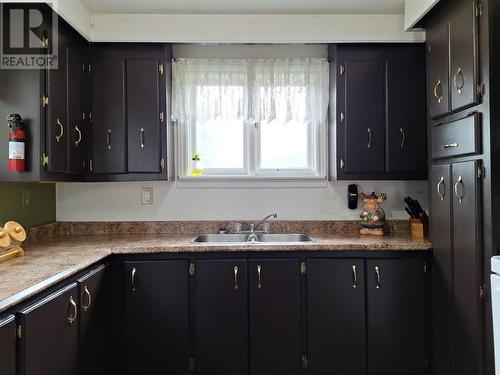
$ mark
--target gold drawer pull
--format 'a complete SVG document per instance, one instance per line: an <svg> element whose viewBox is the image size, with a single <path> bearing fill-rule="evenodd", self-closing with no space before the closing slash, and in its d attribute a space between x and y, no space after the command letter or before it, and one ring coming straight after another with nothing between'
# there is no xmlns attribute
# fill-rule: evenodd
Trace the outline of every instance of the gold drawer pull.
<svg viewBox="0 0 500 375"><path fill-rule="evenodd" d="M356 265L352 265L352 270L353 284L353 288L357 288L357 272Z"/></svg>
<svg viewBox="0 0 500 375"><path fill-rule="evenodd" d="M458 186L461 185L462 185L463 191L464 189L463 179L462 176L459 176L457 181L454 186L455 195L456 195L459 201L459 203L462 203L464 197L464 193L462 191L462 194L459 194L458 190Z"/></svg>
<svg viewBox="0 0 500 375"><path fill-rule="evenodd" d="M442 194L440 189L441 185L444 186L445 179L443 178L445 177L441 177L440 180L437 185L437 192L440 197L441 200L443 201L445 197L445 189Z"/></svg>
<svg viewBox="0 0 500 375"><path fill-rule="evenodd" d="M234 289L237 290L239 289L238 282L238 266L234 266Z"/></svg>
<svg viewBox="0 0 500 375"><path fill-rule="evenodd" d="M78 135L78 139L75 141L74 141L76 148L82 140L82 133L80 129L79 130L78 125L75 126L75 131L76 131Z"/></svg>
<svg viewBox="0 0 500 375"><path fill-rule="evenodd" d="M440 88L442 84L440 79L439 79L434 87L433 92L434 97L437 99L438 104L440 104L443 99L443 96L439 94L438 93L438 88Z"/></svg>
<svg viewBox="0 0 500 375"><path fill-rule="evenodd" d="M379 290L380 288L381 281L380 270L379 266L375 266L374 269L375 269L376 279L376 289Z"/></svg>
<svg viewBox="0 0 500 375"><path fill-rule="evenodd" d="M87 297L88 301L89 302L85 305L82 305L83 310L86 311L90 308L92 301L91 295L89 290L87 286L84 287L84 292Z"/></svg>
<svg viewBox="0 0 500 375"><path fill-rule="evenodd" d="M258 284L257 286L259 289L262 288L262 281L261 277L262 267L261 265L257 265L258 280Z"/></svg>
<svg viewBox="0 0 500 375"><path fill-rule="evenodd" d="M442 147L445 149L454 148L458 147L458 143L449 143L451 144L446 144Z"/></svg>

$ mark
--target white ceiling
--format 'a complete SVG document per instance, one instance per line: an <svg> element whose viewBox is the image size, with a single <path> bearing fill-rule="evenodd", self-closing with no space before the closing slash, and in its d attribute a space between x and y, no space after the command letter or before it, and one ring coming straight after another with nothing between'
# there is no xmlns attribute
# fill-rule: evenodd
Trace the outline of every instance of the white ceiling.
<svg viewBox="0 0 500 375"><path fill-rule="evenodd" d="M178 13L211 14L230 13L239 14L267 14L290 13L294 14L333 13L365 13L388 14L404 14L404 0L140 0L82 0L88 7L92 13Z"/></svg>

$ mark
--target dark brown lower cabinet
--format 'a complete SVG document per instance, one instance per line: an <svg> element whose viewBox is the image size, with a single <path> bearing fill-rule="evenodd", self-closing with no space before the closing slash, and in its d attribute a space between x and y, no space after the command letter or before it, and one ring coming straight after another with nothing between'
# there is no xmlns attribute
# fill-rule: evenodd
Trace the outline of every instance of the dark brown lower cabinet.
<svg viewBox="0 0 500 375"><path fill-rule="evenodd" d="M78 299L77 284L73 283L36 302L18 313L18 318L22 333L20 341L20 368L19 375L78 375Z"/></svg>
<svg viewBox="0 0 500 375"><path fill-rule="evenodd" d="M249 261L249 344L250 374L287 375L299 374L301 370L301 301L300 288L301 282L300 263L299 259L257 259Z"/></svg>
<svg viewBox="0 0 500 375"><path fill-rule="evenodd" d="M308 374L366 374L366 340L365 305L365 286L364 259L308 259L307 264L307 328L309 363Z"/></svg>
<svg viewBox="0 0 500 375"><path fill-rule="evenodd" d="M194 309L195 323L195 343L196 373L207 375L243 375L248 373L248 295L247 272L247 260L201 260L196 262Z"/></svg>
<svg viewBox="0 0 500 375"><path fill-rule="evenodd" d="M124 294L124 313L123 328L124 332L123 353L123 369L121 373L130 375L153 374L188 374L189 354L188 341L189 337L188 326L188 260L169 260L167 261L141 261L124 263L124 278L123 282Z"/></svg>
<svg viewBox="0 0 500 375"><path fill-rule="evenodd" d="M16 327L15 318L12 314L10 316L0 319L0 374L5 375L16 375Z"/></svg>
<svg viewBox="0 0 500 375"><path fill-rule="evenodd" d="M479 186L480 178L478 174L479 161L470 161L452 164L453 198L452 210L453 236L453 283L454 321L455 375L479 374L483 351L482 326L483 306L480 293L482 261L480 227L480 190Z"/></svg>
<svg viewBox="0 0 500 375"><path fill-rule="evenodd" d="M427 355L426 357L425 292L425 267L423 259L371 259L366 261L367 329L368 373L373 375L404 374L424 374L426 370Z"/></svg>
<svg viewBox="0 0 500 375"><path fill-rule="evenodd" d="M451 164L432 165L431 172L431 204L432 208L431 225L431 233L433 245L432 288L433 292L432 327L433 345L433 373L445 375L452 373L453 361L453 307L452 245L451 236L451 213L452 191Z"/></svg>
<svg viewBox="0 0 500 375"><path fill-rule="evenodd" d="M432 211L431 222L431 231L433 243L433 372L437 374L467 375L480 373L483 349L483 304L481 296L482 275L480 271L482 267L481 219L481 160L470 161L436 165L432 167L431 179L433 190L431 196Z"/></svg>
<svg viewBox="0 0 500 375"><path fill-rule="evenodd" d="M108 265L101 265L87 274L77 280L80 303L79 314L80 312L80 330L79 334L80 350L80 375L109 375L111 370L111 325L112 321L111 290L111 274Z"/></svg>

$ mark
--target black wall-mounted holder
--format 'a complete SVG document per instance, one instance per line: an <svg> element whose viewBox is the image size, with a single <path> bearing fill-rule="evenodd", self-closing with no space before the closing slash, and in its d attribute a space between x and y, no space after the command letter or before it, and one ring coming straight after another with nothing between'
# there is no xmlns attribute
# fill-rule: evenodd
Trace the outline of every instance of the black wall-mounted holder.
<svg viewBox="0 0 500 375"><path fill-rule="evenodd" d="M358 205L358 186L355 184L349 184L348 187L347 197L348 199L348 208L351 209L357 209Z"/></svg>

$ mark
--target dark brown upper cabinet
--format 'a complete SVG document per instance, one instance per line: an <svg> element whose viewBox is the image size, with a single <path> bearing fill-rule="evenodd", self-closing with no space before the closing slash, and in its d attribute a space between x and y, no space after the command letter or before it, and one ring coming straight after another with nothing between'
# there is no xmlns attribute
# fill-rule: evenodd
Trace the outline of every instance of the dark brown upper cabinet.
<svg viewBox="0 0 500 375"><path fill-rule="evenodd" d="M330 115L331 126L336 137L336 147L330 149L336 152L336 167L331 174L338 179L426 179L427 163L427 146L425 83L425 55L424 46L420 44L408 45L339 45L330 47L330 59L336 84L336 95L331 95Z"/></svg>
<svg viewBox="0 0 500 375"><path fill-rule="evenodd" d="M18 314L21 337L19 341L19 374L24 375L75 375L79 373L78 364L78 295L76 283L72 283L22 310Z"/></svg>
<svg viewBox="0 0 500 375"><path fill-rule="evenodd" d="M166 94L167 70L165 62L171 58L171 47L159 44L119 44L97 43L91 46L92 64L92 150L90 163L91 169L90 179L106 181L123 180L159 180L167 178L166 159L167 139Z"/></svg>
<svg viewBox="0 0 500 375"><path fill-rule="evenodd" d="M9 317L0 318L0 373L3 375L16 375L16 327L15 318L13 315L7 316Z"/></svg>
<svg viewBox="0 0 500 375"><path fill-rule="evenodd" d="M428 91L430 114L431 118L436 118L469 107L478 103L482 93L482 88L478 75L478 22L479 10L475 0L456 2L456 4L446 17L442 17L429 24L426 30L427 38Z"/></svg>

